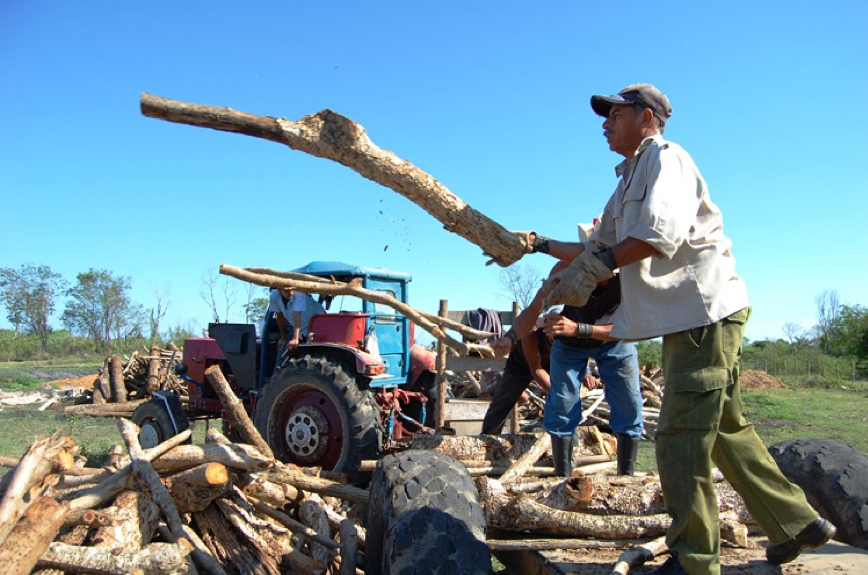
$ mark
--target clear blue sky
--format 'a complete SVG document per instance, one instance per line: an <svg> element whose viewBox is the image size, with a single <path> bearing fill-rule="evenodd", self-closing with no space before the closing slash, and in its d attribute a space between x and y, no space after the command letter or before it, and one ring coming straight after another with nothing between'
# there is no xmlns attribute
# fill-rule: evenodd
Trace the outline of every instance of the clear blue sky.
<svg viewBox="0 0 868 575"><path fill-rule="evenodd" d="M164 326L210 320L208 307L199 295L204 273L221 263L288 270L320 258L411 272L411 303L433 313L443 297L452 308L509 308L496 267L486 267L480 249L448 231L411 202L341 166L264 140L145 118L138 109L141 92L293 120L328 107L364 125L373 141L433 175L469 204L510 229L533 229L557 239L574 239L577 225L598 215L615 186L613 167L622 159L609 151L588 101L593 93L613 93L629 83L652 82L668 94L675 110L666 135L692 153L723 213L740 272L747 283L755 313L746 333L750 339L781 338L783 324L815 325L815 295L837 289L842 303L868 305L866 146L868 130L868 1L758 1L636 3L568 2L235 2L215 1L81 2L5 0L0 3L0 195L0 267L46 264L69 280L92 266L133 278L133 300L150 308L154 290L171 289L171 305ZM537 254L522 260L546 272L553 260ZM242 318L240 296L233 320Z"/></svg>

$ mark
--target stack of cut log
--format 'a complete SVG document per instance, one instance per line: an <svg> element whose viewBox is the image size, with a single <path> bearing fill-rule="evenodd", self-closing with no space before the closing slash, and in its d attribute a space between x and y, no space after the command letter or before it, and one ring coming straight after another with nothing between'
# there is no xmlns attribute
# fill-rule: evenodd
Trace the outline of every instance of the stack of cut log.
<svg viewBox="0 0 868 575"><path fill-rule="evenodd" d="M92 403L96 404L133 402L148 398L153 391L162 390L173 391L183 398L187 396L187 387L184 381L174 373L173 366L182 358L182 352L174 343L170 342L166 347L152 346L149 350L144 348L134 351L129 357L119 354L112 354L105 359L104 364L96 378L93 386Z"/></svg>
<svg viewBox="0 0 868 575"><path fill-rule="evenodd" d="M106 468L75 467L74 460L77 448L70 437L53 437L35 442L0 482L0 561L4 573L25 575L36 567L42 575L65 572L137 573L322 573L330 566L341 573L356 573L357 547L364 544L364 531L345 516L354 504L367 504L368 491L303 473L299 468L276 462L249 445L232 443L213 428L203 445L181 445L190 435L189 430L148 451L139 447L135 425L122 418L118 422L130 456L118 445Z"/></svg>

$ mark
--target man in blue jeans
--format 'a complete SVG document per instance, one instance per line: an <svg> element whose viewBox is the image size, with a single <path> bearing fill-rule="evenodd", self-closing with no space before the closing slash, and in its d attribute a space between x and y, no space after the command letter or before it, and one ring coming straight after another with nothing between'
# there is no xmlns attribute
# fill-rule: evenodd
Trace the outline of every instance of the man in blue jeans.
<svg viewBox="0 0 868 575"><path fill-rule="evenodd" d="M551 389L547 396L543 421L545 429L552 437L552 449L556 476L571 476L573 435L582 418L581 388L588 371L588 359L594 359L605 386L604 393L611 410L609 425L617 437L617 471L619 475L632 475L643 430L642 406L636 345L612 339L610 318L620 303L620 279L616 276L597 288L583 307L566 306L560 315L545 315L544 332L554 337L551 353L550 368ZM518 316L506 336L492 343L492 347L500 353L507 351L532 328L541 309L545 293L541 290L530 305Z"/></svg>

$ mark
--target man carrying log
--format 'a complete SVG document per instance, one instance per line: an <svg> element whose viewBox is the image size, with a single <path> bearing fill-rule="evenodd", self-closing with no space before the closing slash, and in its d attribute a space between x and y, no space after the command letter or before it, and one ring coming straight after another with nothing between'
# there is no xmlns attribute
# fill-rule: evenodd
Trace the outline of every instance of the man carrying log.
<svg viewBox="0 0 868 575"><path fill-rule="evenodd" d="M654 574L720 574L719 510L711 477L712 460L743 498L749 511L771 541L766 553L768 561L777 565L794 560L804 548L821 546L832 537L835 528L812 509L801 490L784 477L753 428L740 413L739 360L744 329L750 311L746 287L736 272L730 241L724 234L721 211L710 199L706 184L688 152L661 136L672 111L668 98L651 84L635 84L611 96L592 96L591 108L605 119L602 125L610 149L626 158L615 170L620 180L589 240L579 244L553 241L531 232L519 233L532 247L570 264L545 282L543 289L549 293L546 305L557 303L583 305L598 285L620 267L622 304L614 319L611 335L633 341L663 336L663 362L666 384L657 436L657 459L664 497L672 522L666 539L673 556Z"/></svg>
<svg viewBox="0 0 868 575"><path fill-rule="evenodd" d="M617 276L598 287L583 306L567 306L558 314L545 315L543 332L554 339L551 352L551 392L547 395L544 416L544 426L552 438L552 451L556 476L568 477L572 475L573 461L572 457L574 432L582 420L581 388L588 374L589 358L594 359L605 386L604 392L611 409L610 426L617 436L617 474L622 475L633 475L643 428L642 405L636 344L619 341L611 337L611 316L619 306L621 297L619 280ZM543 308L548 291L540 288L531 304L516 318L506 335L492 343L492 347L501 354L508 350L534 326L535 319ZM558 272L566 266L559 263L553 268L552 273Z"/></svg>

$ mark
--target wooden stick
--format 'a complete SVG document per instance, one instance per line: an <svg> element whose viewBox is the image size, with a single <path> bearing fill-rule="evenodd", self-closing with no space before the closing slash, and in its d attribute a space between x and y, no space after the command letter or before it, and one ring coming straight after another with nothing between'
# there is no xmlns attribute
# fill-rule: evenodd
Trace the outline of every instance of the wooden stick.
<svg viewBox="0 0 868 575"><path fill-rule="evenodd" d="M357 536L356 525L352 520L346 519L340 523L339 534L341 543L340 554L341 562L340 571L340 575L355 575L356 569Z"/></svg>
<svg viewBox="0 0 868 575"><path fill-rule="evenodd" d="M49 497L40 497L31 505L27 509L23 516L15 525L0 548L0 565L5 575L28 575L33 569L37 561L54 539L63 523L67 508Z"/></svg>
<svg viewBox="0 0 868 575"><path fill-rule="evenodd" d="M268 478L278 483L286 483L302 490L343 499L355 503L367 505L369 500L369 492L353 486L307 475L294 469L289 465L277 462L273 468L268 471Z"/></svg>
<svg viewBox="0 0 868 575"><path fill-rule="evenodd" d="M365 177L392 189L415 203L441 222L447 230L458 234L481 248L503 266L511 265L531 250L519 237L465 203L434 178L388 150L380 149L370 140L362 126L330 110L324 110L293 122L282 118L264 117L220 107L180 102L145 93L141 97L141 110L144 115L173 122L244 134L287 145L290 148L335 161L352 169Z"/></svg>
<svg viewBox="0 0 868 575"><path fill-rule="evenodd" d="M646 543L632 547L619 556L611 572L611 575L627 575L630 569L640 567L646 562L667 551L666 538L667 537L663 536Z"/></svg>
<svg viewBox="0 0 868 575"><path fill-rule="evenodd" d="M330 538L322 535L310 527L298 521L262 502L249 497L248 499L255 509L277 521L282 525L294 533L300 533L312 541L330 549L339 549L340 545Z"/></svg>
<svg viewBox="0 0 868 575"><path fill-rule="evenodd" d="M544 432L540 434L534 445L524 454L515 461L503 474L500 479L503 484L508 483L520 479L531 466L538 461L541 456L550 450L551 446L551 438L549 434Z"/></svg>
<svg viewBox="0 0 868 575"><path fill-rule="evenodd" d="M42 569L59 569L65 572L98 574L103 575L127 575L133 573L139 573L143 575L180 575L187 572L186 557L189 551L182 546L166 543L153 543L139 553L113 553L109 550L65 544L58 542L53 542L37 562L36 567Z"/></svg>
<svg viewBox="0 0 868 575"><path fill-rule="evenodd" d="M248 415L243 404L236 394L232 391L219 366L215 364L205 370L205 376L211 384L221 401L223 408L227 413L231 424L240 434L245 441L255 447L269 459L274 459L274 455L270 447L258 431Z"/></svg>
<svg viewBox="0 0 868 575"><path fill-rule="evenodd" d="M110 366L110 381L112 396L112 402L119 403L127 403L127 393L124 381L123 369L121 356L117 354L111 355Z"/></svg>

